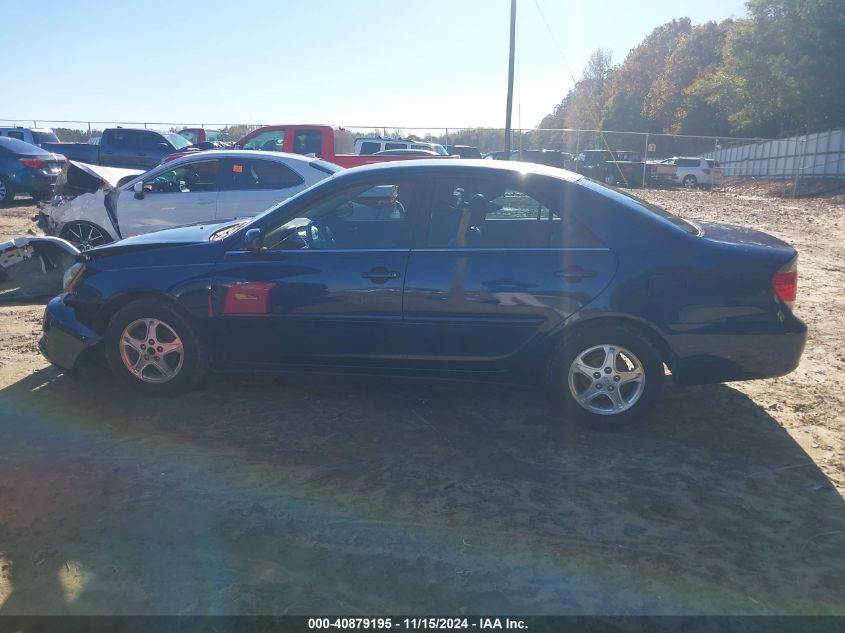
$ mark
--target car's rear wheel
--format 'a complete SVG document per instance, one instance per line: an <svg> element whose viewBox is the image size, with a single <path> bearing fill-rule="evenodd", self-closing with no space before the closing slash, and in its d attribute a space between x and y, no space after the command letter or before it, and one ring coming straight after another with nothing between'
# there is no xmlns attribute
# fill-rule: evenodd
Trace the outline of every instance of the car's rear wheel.
<svg viewBox="0 0 845 633"><path fill-rule="evenodd" d="M614 185L616 184L616 180L615 175L607 173L603 178L604 183L608 185Z"/></svg>
<svg viewBox="0 0 845 633"><path fill-rule="evenodd" d="M682 182L685 187L690 188L694 188L698 186L698 182L697 178L693 175L688 175L683 178Z"/></svg>
<svg viewBox="0 0 845 633"><path fill-rule="evenodd" d="M0 175L0 206L5 205L10 203L14 200L15 194L9 182L4 178Z"/></svg>
<svg viewBox="0 0 845 633"><path fill-rule="evenodd" d="M208 365L202 344L191 323L178 309L159 300L143 299L131 303L117 312L110 320L105 337L106 355L112 370L133 387L151 395L170 395L190 390L204 377L208 370Z"/></svg>
<svg viewBox="0 0 845 633"><path fill-rule="evenodd" d="M648 338L632 327L617 322L580 327L574 334L565 337L553 356L549 368L547 386L554 400L563 407L568 415L599 427L618 427L640 418L654 403L662 388L664 379L663 362L658 351Z"/></svg>
<svg viewBox="0 0 845 633"><path fill-rule="evenodd" d="M113 241L110 235L103 229L92 223L84 221L72 221L65 225L60 233L60 237L70 242L80 250L84 251L109 243Z"/></svg>

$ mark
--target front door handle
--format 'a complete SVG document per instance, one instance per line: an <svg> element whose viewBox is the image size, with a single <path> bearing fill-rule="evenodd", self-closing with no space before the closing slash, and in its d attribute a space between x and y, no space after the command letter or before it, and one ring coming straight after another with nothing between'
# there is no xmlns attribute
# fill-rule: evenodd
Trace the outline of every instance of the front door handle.
<svg viewBox="0 0 845 633"><path fill-rule="evenodd" d="M577 265L567 267L562 270L556 271L555 276L562 278L568 281L580 281L587 278L591 278L596 276L597 272L593 270L589 270Z"/></svg>
<svg viewBox="0 0 845 633"><path fill-rule="evenodd" d="M375 267L369 271L361 273L362 278L369 279L375 283L384 283L390 279L397 279L400 277L400 273L396 271L390 271L384 267Z"/></svg>
<svg viewBox="0 0 845 633"><path fill-rule="evenodd" d="M204 199L203 200L199 200L195 201L195 204L200 205L205 205L214 204L215 200Z"/></svg>

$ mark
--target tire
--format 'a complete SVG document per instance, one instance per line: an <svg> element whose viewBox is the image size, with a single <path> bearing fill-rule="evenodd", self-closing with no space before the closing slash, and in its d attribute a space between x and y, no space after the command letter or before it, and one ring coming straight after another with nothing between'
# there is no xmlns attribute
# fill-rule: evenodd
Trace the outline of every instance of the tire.
<svg viewBox="0 0 845 633"><path fill-rule="evenodd" d="M608 185L612 185L610 186L616 185L616 179L614 175L610 174L606 174L603 178L603 182Z"/></svg>
<svg viewBox="0 0 845 633"><path fill-rule="evenodd" d="M85 251L95 247L107 244L113 241L110 235L103 229L95 224L85 221L70 221L62 229L59 236L71 243L81 251Z"/></svg>
<svg viewBox="0 0 845 633"><path fill-rule="evenodd" d="M621 323L605 322L581 327L569 335L565 335L550 359L546 387L553 400L567 415L596 428L621 428L641 418L655 403L663 387L664 373L662 358L653 344L635 328ZM608 350L613 353L614 364L608 362Z"/></svg>
<svg viewBox="0 0 845 633"><path fill-rule="evenodd" d="M188 318L175 307L162 300L142 299L133 302L118 311L110 320L105 334L105 352L111 370L133 388L150 395L173 395L191 390L208 372L207 356L200 339ZM144 354L154 348L156 353Z"/></svg>
<svg viewBox="0 0 845 633"><path fill-rule="evenodd" d="M698 181L695 175L688 175L683 178L682 183L685 187L690 188L696 188L698 185Z"/></svg>
<svg viewBox="0 0 845 633"><path fill-rule="evenodd" d="M0 206L4 206L9 204L13 201L15 197L15 193L7 179L0 176Z"/></svg>

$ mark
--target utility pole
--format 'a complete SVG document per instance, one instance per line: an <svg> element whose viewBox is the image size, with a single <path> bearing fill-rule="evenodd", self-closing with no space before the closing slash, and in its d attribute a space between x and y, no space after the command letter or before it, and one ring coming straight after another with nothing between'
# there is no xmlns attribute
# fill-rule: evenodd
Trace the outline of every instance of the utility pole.
<svg viewBox="0 0 845 633"><path fill-rule="evenodd" d="M508 84L506 114L505 139L505 160L510 160L511 146L511 127L512 111L513 89L514 74L515 40L516 6L516 0L511 0L510 27L509 69L508 70Z"/></svg>

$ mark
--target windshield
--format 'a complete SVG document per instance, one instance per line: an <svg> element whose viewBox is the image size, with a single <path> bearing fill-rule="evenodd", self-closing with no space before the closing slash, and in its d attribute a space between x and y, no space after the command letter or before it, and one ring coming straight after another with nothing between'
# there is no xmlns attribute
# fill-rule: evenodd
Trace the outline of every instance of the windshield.
<svg viewBox="0 0 845 633"><path fill-rule="evenodd" d="M184 137L178 134L174 133L164 133L163 136L177 149L182 149L189 146L191 143Z"/></svg>
<svg viewBox="0 0 845 633"><path fill-rule="evenodd" d="M449 156L449 154L443 146L438 144L433 144L431 148L433 151L442 156Z"/></svg>

